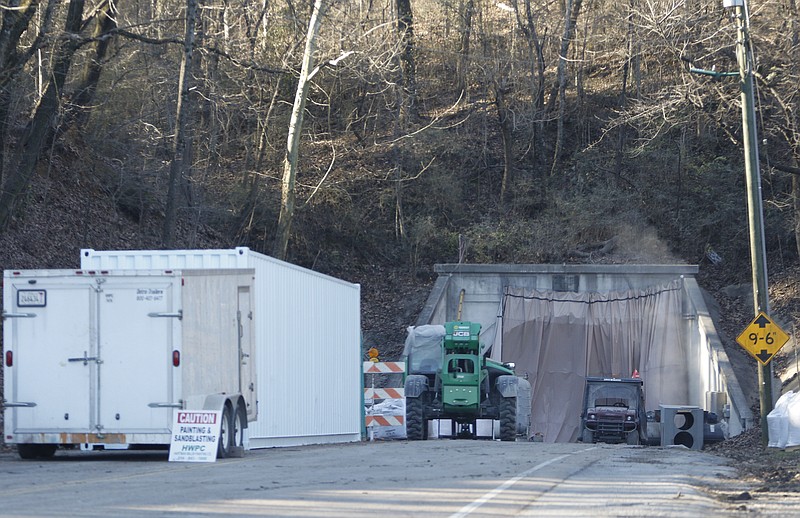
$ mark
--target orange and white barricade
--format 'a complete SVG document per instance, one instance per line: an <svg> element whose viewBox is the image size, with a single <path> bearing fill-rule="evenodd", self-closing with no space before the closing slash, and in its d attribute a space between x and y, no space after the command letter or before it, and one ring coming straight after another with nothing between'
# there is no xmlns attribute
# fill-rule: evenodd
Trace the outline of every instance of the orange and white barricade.
<svg viewBox="0 0 800 518"><path fill-rule="evenodd" d="M368 361L363 363L364 374L371 374L371 387L364 387L365 417L365 424L368 430L370 442L377 438L405 438L405 396L403 387L389 387L375 388L375 375L400 374L405 373L405 362L372 362Z"/></svg>

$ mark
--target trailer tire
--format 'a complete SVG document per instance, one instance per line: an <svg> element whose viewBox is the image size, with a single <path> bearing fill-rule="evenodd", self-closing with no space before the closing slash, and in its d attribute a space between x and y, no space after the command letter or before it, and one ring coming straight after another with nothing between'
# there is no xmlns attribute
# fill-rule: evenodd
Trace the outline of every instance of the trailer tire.
<svg viewBox="0 0 800 518"><path fill-rule="evenodd" d="M406 398L406 435L408 440L425 440L427 437L427 423L424 417L423 401L416 397Z"/></svg>
<svg viewBox="0 0 800 518"><path fill-rule="evenodd" d="M502 398L500 402L500 437L501 441L515 441L517 433L516 408L516 398L512 397Z"/></svg>
<svg viewBox="0 0 800 518"><path fill-rule="evenodd" d="M18 454L21 459L29 460L39 458L50 458L54 456L57 446L53 444L17 444L17 450Z"/></svg>
<svg viewBox="0 0 800 518"><path fill-rule="evenodd" d="M233 424L231 432L232 446L235 448L239 448L244 447L244 438L246 423L245 410L240 405L233 418Z"/></svg>
<svg viewBox="0 0 800 518"><path fill-rule="evenodd" d="M233 418L230 406L226 404L223 409L218 443L217 458L223 459L229 456L231 452L233 439L232 436Z"/></svg>

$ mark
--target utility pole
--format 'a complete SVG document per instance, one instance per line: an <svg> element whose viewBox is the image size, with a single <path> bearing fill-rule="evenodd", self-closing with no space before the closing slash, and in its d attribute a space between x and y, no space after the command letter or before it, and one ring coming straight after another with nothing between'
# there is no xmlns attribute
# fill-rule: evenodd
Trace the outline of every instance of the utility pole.
<svg viewBox="0 0 800 518"><path fill-rule="evenodd" d="M745 0L724 0L723 5L727 8L733 7L737 34L736 52L740 79L746 180L751 262L752 270L754 310L756 316L761 312L769 315L768 279L765 246L762 197L754 100L753 70L754 66L749 37L749 14ZM758 372L761 434L763 447L767 445L769 439L767 421L767 416L773 407L771 363L764 364L758 363Z"/></svg>

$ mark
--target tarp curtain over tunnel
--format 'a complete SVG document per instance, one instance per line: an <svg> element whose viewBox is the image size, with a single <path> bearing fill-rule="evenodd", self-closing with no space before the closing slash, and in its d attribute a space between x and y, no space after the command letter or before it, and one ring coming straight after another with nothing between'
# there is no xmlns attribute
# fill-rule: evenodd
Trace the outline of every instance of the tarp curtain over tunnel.
<svg viewBox="0 0 800 518"><path fill-rule="evenodd" d="M555 292L506 287L502 304L501 340L496 340L492 352L493 358L516 363L517 375L528 375L533 389L531 434L542 434L545 442L572 442L578 438L585 376L630 377L636 369L644 382L647 410L655 410L661 404L688 404L688 375L686 347L682 333L681 306L682 280L676 279L668 284L645 289L614 292Z"/></svg>

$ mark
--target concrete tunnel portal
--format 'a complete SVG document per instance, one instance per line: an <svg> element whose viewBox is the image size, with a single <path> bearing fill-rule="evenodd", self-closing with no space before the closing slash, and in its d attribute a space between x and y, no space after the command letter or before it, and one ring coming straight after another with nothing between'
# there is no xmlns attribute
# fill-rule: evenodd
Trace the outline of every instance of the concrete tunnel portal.
<svg viewBox="0 0 800 518"><path fill-rule="evenodd" d="M690 265L536 265L441 264L434 266L438 277L415 325L438 324L459 319L482 323L481 341L491 346L491 358L516 364L517 375L527 375L533 388L530 435L542 436L546 442L571 442L577 438L584 379L588 376L629 377L635 369L644 381L647 410L656 410L660 405L696 407L717 414L728 436L734 436L757 424L721 343L695 277L699 267Z"/></svg>

